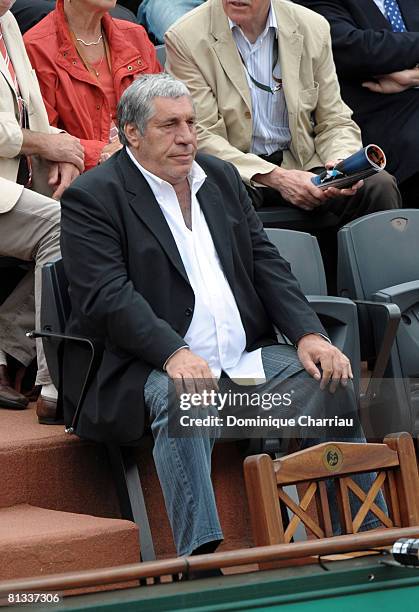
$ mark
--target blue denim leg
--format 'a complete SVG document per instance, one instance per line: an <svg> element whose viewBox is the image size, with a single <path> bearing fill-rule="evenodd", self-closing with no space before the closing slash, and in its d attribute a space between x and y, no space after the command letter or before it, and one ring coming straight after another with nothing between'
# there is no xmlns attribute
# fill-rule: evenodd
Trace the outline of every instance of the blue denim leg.
<svg viewBox="0 0 419 612"><path fill-rule="evenodd" d="M292 347L283 347L278 345L262 348L262 354L263 364L267 380L271 380L279 375L279 379L283 380L284 376L291 375L292 386L295 393L295 401L298 401L298 394L301 389L303 393L305 386L304 382L309 376L299 363L296 352ZM326 431L322 431L321 437L313 437L302 440L300 448L307 448L326 441L341 441L361 443L366 442L357 413L357 404L352 385L345 389L339 388L333 402L342 402L346 405L343 412L355 420L350 439L346 436L341 436L335 432L329 436ZM338 536L341 532L335 487L332 479L326 482L332 519L333 533ZM352 477L364 493L370 489L376 476L373 472L369 474L359 474ZM365 518L360 530L364 531L383 526L373 513L369 512ZM315 411L314 403L321 401L321 392L317 395L311 393L309 398L302 398L301 404L312 404ZM350 498L353 517L361 507L361 501L351 493ZM375 501L377 506L387 515L387 507L383 496L380 491ZM284 356L289 361L284 370ZM310 406L307 412L310 413Z"/></svg>
<svg viewBox="0 0 419 612"><path fill-rule="evenodd" d="M161 43L163 42L165 33L173 23L187 12L202 4L204 0L143 0L138 10L137 16L138 22L145 26L148 31L154 35L157 40Z"/></svg>
<svg viewBox="0 0 419 612"><path fill-rule="evenodd" d="M148 378L144 390L145 402L149 411L154 442L153 456L164 497L167 511L172 530L178 556L188 555L194 550L205 543L224 539L219 521L211 479L211 456L214 440L204 436L184 438L168 438L168 375L155 369Z"/></svg>

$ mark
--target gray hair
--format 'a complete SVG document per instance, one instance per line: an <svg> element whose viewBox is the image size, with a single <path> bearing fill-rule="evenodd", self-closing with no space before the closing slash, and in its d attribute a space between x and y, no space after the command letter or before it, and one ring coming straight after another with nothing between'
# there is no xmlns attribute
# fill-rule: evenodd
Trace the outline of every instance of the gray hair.
<svg viewBox="0 0 419 612"><path fill-rule="evenodd" d="M146 128L148 122L155 112L153 101L154 97L177 98L186 96L192 101L190 93L185 84L166 73L160 73L156 74L147 74L135 80L125 91L120 99L117 110L119 138L122 145L130 145L125 135L124 129L127 124L135 124L141 135L144 135Z"/></svg>

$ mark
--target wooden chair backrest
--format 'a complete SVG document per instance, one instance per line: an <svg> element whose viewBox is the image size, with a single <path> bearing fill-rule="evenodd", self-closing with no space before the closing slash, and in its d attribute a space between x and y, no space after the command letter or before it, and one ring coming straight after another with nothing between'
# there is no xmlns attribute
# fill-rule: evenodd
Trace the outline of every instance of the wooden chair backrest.
<svg viewBox="0 0 419 612"><path fill-rule="evenodd" d="M388 435L382 444L367 444L336 442L324 443L273 461L268 455L257 455L246 458L244 465L245 478L255 544L259 546L290 542L300 522L304 525L308 533L319 539L333 536L332 523L325 480L334 478L339 510L342 534L357 534L368 512L372 512L381 522L384 528L405 527L419 525L419 477L412 437L406 433ZM377 474L369 491L365 493L353 479L351 475L372 472ZM288 496L284 488L289 485L297 485L300 492L300 499L298 504ZM375 498L382 489L388 508L388 516L376 505ZM351 493L360 499L361 505L356 515L352 516L349 499ZM280 503L294 514L289 523L284 525Z"/></svg>

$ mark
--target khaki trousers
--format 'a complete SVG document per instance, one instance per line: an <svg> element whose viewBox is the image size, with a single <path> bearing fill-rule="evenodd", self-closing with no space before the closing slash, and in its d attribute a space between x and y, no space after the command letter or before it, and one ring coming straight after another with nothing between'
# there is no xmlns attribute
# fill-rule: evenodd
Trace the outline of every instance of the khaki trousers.
<svg viewBox="0 0 419 612"><path fill-rule="evenodd" d="M27 367L37 354L38 370L35 384L42 385L51 383L41 340L34 341L26 337L26 332L40 326L41 290L41 270L43 265L60 257L60 204L54 200L25 188L13 209L6 213L0 214L0 256L14 257L34 264L33 269L28 272L15 289L0 307L0 349Z"/></svg>

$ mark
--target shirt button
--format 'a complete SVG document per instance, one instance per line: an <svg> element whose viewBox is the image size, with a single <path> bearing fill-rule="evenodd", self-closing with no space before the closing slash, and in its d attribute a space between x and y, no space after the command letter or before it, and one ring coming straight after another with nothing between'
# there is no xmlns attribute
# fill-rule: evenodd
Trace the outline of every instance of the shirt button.
<svg viewBox="0 0 419 612"><path fill-rule="evenodd" d="M137 62L139 66L142 66L143 63L141 59L138 59Z"/></svg>
<svg viewBox="0 0 419 612"><path fill-rule="evenodd" d="M130 72L131 71L133 70L133 67L130 65L128 65L127 68Z"/></svg>
<svg viewBox="0 0 419 612"><path fill-rule="evenodd" d="M187 308L185 311L185 315L188 317L192 316L193 312L192 308Z"/></svg>
<svg viewBox="0 0 419 612"><path fill-rule="evenodd" d="M101 106L100 105L96 105L96 110L100 110Z"/></svg>

